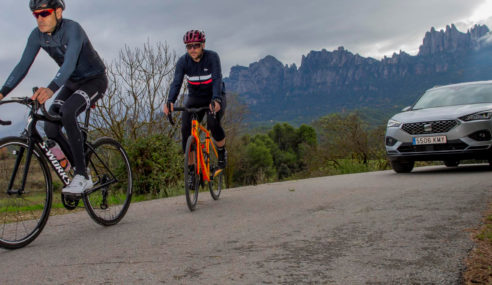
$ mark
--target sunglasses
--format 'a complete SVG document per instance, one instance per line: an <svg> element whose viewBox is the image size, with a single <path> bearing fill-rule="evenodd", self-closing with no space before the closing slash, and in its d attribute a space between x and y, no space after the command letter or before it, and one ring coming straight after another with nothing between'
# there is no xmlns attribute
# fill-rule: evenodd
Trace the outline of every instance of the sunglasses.
<svg viewBox="0 0 492 285"><path fill-rule="evenodd" d="M186 47L187 50L196 49L200 48L203 45L200 43L196 43L192 44L187 44Z"/></svg>
<svg viewBox="0 0 492 285"><path fill-rule="evenodd" d="M45 17L50 16L54 11L54 9L48 9L44 10L38 11L33 12L33 15L36 19L40 17L40 16L44 18Z"/></svg>

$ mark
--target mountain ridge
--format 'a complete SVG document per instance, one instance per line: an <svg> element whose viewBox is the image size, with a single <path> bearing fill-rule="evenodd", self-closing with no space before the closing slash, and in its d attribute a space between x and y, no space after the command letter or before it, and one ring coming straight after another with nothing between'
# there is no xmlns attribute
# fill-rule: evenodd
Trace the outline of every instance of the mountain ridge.
<svg viewBox="0 0 492 285"><path fill-rule="evenodd" d="M345 109L372 108L395 108L412 102L424 91L432 86L459 82L492 79L492 59L490 55L492 50L492 38L489 28L484 25L476 25L465 33L459 32L455 25L448 25L445 29L438 31L434 28L426 33L417 55L413 56L403 51L394 54L390 57L386 56L380 60L355 54L347 50L342 46L331 52L324 49L320 51L312 51L303 56L299 68L295 64L285 65L273 56L269 55L247 66L235 66L231 68L229 77L224 79L228 92L238 92L251 109L251 121L275 120L306 119Z"/></svg>

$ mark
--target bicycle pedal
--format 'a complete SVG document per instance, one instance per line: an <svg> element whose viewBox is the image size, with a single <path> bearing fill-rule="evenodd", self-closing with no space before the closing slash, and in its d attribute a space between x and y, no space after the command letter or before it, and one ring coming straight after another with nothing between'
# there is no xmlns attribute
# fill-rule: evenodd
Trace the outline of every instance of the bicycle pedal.
<svg viewBox="0 0 492 285"><path fill-rule="evenodd" d="M219 169L215 171L213 176L214 178L221 174L222 173L224 169Z"/></svg>

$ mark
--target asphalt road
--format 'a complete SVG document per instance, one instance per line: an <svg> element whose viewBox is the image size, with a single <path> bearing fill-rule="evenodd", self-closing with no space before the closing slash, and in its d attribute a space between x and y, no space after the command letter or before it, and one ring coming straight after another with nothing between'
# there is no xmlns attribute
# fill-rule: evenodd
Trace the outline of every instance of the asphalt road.
<svg viewBox="0 0 492 285"><path fill-rule="evenodd" d="M399 175L391 171L317 178L225 190L219 201L213 201L208 193L200 193L198 208L193 214L187 210L184 196L133 204L124 220L116 226L105 228L96 225L85 212L51 217L42 234L30 246L14 251L0 250L0 284L306 284L460 284L464 259L473 245L468 229L478 225L481 216L492 196L492 170L485 166L468 166L453 169L442 167L420 168L409 174Z"/></svg>

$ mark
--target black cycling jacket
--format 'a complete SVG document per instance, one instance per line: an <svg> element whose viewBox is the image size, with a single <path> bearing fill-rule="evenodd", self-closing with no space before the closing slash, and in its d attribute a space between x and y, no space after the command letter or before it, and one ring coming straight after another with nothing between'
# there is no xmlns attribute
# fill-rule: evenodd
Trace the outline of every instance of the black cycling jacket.
<svg viewBox="0 0 492 285"><path fill-rule="evenodd" d="M25 77L38 53L41 48L47 52L56 62L61 67L48 87L55 93L67 80L78 81L105 73L105 65L97 53L94 49L85 32L77 22L67 19L62 19L54 32L50 35L43 33L36 28L32 31L21 59L8 78L0 92L5 96L15 88Z"/></svg>
<svg viewBox="0 0 492 285"><path fill-rule="evenodd" d="M218 99L222 100L222 77L220 60L218 55L216 52L209 50L204 50L204 54L199 62L195 62L187 53L177 61L174 79L171 85L168 100L168 102L175 103L179 94L185 74L187 77L189 95L195 97L207 97L211 99Z"/></svg>

